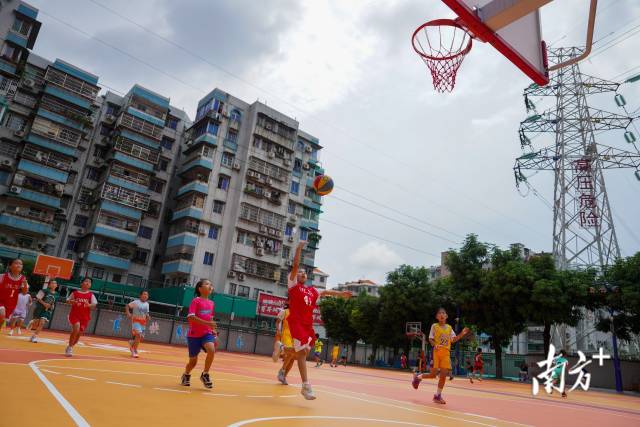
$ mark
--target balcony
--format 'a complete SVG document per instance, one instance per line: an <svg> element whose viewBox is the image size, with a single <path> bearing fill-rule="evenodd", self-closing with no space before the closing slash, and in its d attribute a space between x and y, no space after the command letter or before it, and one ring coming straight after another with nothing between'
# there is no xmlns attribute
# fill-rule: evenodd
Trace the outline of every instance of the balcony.
<svg viewBox="0 0 640 427"><path fill-rule="evenodd" d="M171 261L163 263L161 271L162 274L180 273L189 274L191 273L193 263L189 261L181 260L174 260L176 261Z"/></svg>
<svg viewBox="0 0 640 427"><path fill-rule="evenodd" d="M72 94L55 86L48 85L44 88L44 92L48 94L64 100L81 108L89 110L91 106L91 102L84 98L79 97Z"/></svg>
<svg viewBox="0 0 640 427"><path fill-rule="evenodd" d="M119 204L111 202L106 200L102 200L100 206L101 210L103 210L130 218L138 220L142 219L142 212L136 209L126 207Z"/></svg>
<svg viewBox="0 0 640 427"><path fill-rule="evenodd" d="M148 186L143 186L137 183L124 179L116 177L112 175L108 175L107 182L113 184L141 193L144 193L148 191Z"/></svg>
<svg viewBox="0 0 640 427"><path fill-rule="evenodd" d="M26 49L27 47L27 41L28 41L27 37L19 33L12 30L9 30L9 31L6 36L6 40L9 41Z"/></svg>
<svg viewBox="0 0 640 427"><path fill-rule="evenodd" d="M237 150L238 146L237 142L233 141L230 140L225 138L223 144L224 147L234 152L234 154Z"/></svg>
<svg viewBox="0 0 640 427"><path fill-rule="evenodd" d="M197 245L198 237L196 234L188 233L180 233L182 234L177 234L170 236L167 241L167 248L178 246L185 246L194 247Z"/></svg>
<svg viewBox="0 0 640 427"><path fill-rule="evenodd" d="M52 150L65 155L73 157L77 157L77 152L74 148L57 143L51 141L47 139L32 133L27 136L26 141L32 144L48 149Z"/></svg>
<svg viewBox="0 0 640 427"><path fill-rule="evenodd" d="M316 202L313 198L309 198L309 196L305 196L305 198L303 202L304 206L305 206L315 211L320 212L321 212L321 206L320 202Z"/></svg>
<svg viewBox="0 0 640 427"><path fill-rule="evenodd" d="M18 170L22 170L29 173L33 174L36 176L41 177L62 183L66 183L68 179L68 173L60 171L60 170L38 164L28 160L22 158L18 165Z"/></svg>
<svg viewBox="0 0 640 427"><path fill-rule="evenodd" d="M118 124L119 125L126 127L147 137L160 141L161 139L164 126L158 126L147 121L139 118L126 112L121 114Z"/></svg>
<svg viewBox="0 0 640 427"><path fill-rule="evenodd" d="M94 101L100 89L96 86L97 82L97 77L82 71L59 60L56 60L53 66L48 67L45 77L46 82L59 86L64 89L80 96L92 102Z"/></svg>
<svg viewBox="0 0 640 427"><path fill-rule="evenodd" d="M173 212L172 221L174 221L183 218L189 218L202 219L203 213L203 209L192 207L179 210Z"/></svg>
<svg viewBox="0 0 640 427"><path fill-rule="evenodd" d="M126 242L131 243L135 243L136 239L136 233L102 224L96 224L93 230L94 234L107 237Z"/></svg>
<svg viewBox="0 0 640 427"><path fill-rule="evenodd" d="M186 146L184 150L183 149L183 154L186 156L190 154L198 149L202 149L202 147L206 147L210 149L217 147L218 143L217 136L207 133L205 133L193 139L191 139L186 142Z"/></svg>
<svg viewBox="0 0 640 427"><path fill-rule="evenodd" d="M154 169L152 164L146 162L129 156L123 153L117 151L113 153L113 159L118 161L124 164L149 172L153 172Z"/></svg>
<svg viewBox="0 0 640 427"><path fill-rule="evenodd" d="M101 198L109 200L138 209L145 212L149 207L150 201L150 196L147 194L141 193L122 187L108 183L104 183L101 193Z"/></svg>
<svg viewBox="0 0 640 427"><path fill-rule="evenodd" d="M164 128L165 120L159 118L130 106L127 109L127 113L140 119L145 120L153 125L158 126Z"/></svg>
<svg viewBox="0 0 640 427"><path fill-rule="evenodd" d="M59 114L46 110L42 108L39 108L36 113L37 115L46 119L77 130L84 132L84 124L79 123L76 121Z"/></svg>
<svg viewBox="0 0 640 427"><path fill-rule="evenodd" d="M177 197L192 191L204 194L208 194L208 184L204 182L198 181L192 181L179 188L177 192Z"/></svg>
<svg viewBox="0 0 640 427"><path fill-rule="evenodd" d="M313 230L319 230L319 225L318 221L310 220L305 218L301 218L300 221L300 226L301 228L305 228Z"/></svg>
<svg viewBox="0 0 640 427"><path fill-rule="evenodd" d="M140 97L153 104L164 109L169 109L170 103L169 98L162 96L144 88L138 85L134 85L130 92L132 94L136 96Z"/></svg>
<svg viewBox="0 0 640 427"><path fill-rule="evenodd" d="M61 202L59 197L54 197L50 196L34 191L23 188L18 187L19 191L17 192L10 192L6 194L11 195L15 197L32 202L52 208L60 209Z"/></svg>
<svg viewBox="0 0 640 427"><path fill-rule="evenodd" d="M120 270L128 270L130 266L130 259L125 259L92 250L88 252L88 253L85 259L87 263L104 266Z"/></svg>
<svg viewBox="0 0 640 427"><path fill-rule="evenodd" d="M51 224L47 224L34 220L25 218L15 214L16 213L11 214L5 211L0 217L0 225L19 230L41 235L54 236L53 227Z"/></svg>
<svg viewBox="0 0 640 427"><path fill-rule="evenodd" d="M180 169L178 173L181 176L189 172L197 174L209 174L213 169L213 161L210 157L199 156L198 157L188 160Z"/></svg>
<svg viewBox="0 0 640 427"><path fill-rule="evenodd" d="M134 133L124 129L120 129L119 133L120 136L155 150L159 150L160 148L159 141L148 139L136 133ZM156 161L157 163L157 158Z"/></svg>
<svg viewBox="0 0 640 427"><path fill-rule="evenodd" d="M258 125L257 124L254 130L254 134L273 142L277 144L281 145L291 151L293 151L294 147L294 141L286 138L268 129Z"/></svg>
<svg viewBox="0 0 640 427"><path fill-rule="evenodd" d="M72 162L66 157L59 154L40 150L38 146L26 144L21 154L22 158L30 159L41 165L66 171L70 171Z"/></svg>

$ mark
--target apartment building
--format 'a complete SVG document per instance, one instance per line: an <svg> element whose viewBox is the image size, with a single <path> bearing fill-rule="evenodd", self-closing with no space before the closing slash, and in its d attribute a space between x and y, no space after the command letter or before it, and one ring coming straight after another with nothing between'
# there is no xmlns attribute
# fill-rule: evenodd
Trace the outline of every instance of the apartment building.
<svg viewBox="0 0 640 427"><path fill-rule="evenodd" d="M213 280L216 291L253 299L262 291L284 296L287 290L286 279L296 245L301 239L309 242L303 254L302 265L311 276L320 237L318 223L321 201L312 188L313 177L325 173L318 163L319 144L318 139L300 130L297 121L259 102L249 104L219 89L215 89L199 101L195 121L187 131L180 164L177 168L171 219L161 271L166 284L194 283L202 277Z"/></svg>
<svg viewBox="0 0 640 427"><path fill-rule="evenodd" d="M345 284L339 284L336 288L336 290L341 291L349 291L356 296L362 293L372 296L378 297L381 285L367 279L359 279L359 280L343 283Z"/></svg>

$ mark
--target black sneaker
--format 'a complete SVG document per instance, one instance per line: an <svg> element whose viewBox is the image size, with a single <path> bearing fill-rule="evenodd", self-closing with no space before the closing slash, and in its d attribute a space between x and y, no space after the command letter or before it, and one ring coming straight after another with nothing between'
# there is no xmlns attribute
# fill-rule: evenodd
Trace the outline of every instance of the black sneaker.
<svg viewBox="0 0 640 427"><path fill-rule="evenodd" d="M181 385L186 387L190 386L190 381L191 375L187 374L183 374L181 378Z"/></svg>
<svg viewBox="0 0 640 427"><path fill-rule="evenodd" d="M210 389L213 387L213 383L210 378L209 373L205 372L203 372L200 377L200 379L205 387L209 389Z"/></svg>

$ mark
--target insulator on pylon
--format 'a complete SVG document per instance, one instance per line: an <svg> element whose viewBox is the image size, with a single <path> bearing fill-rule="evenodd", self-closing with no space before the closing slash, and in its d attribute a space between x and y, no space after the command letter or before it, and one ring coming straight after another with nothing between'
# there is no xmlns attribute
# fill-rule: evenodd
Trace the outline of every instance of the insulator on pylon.
<svg viewBox="0 0 640 427"><path fill-rule="evenodd" d="M616 94L614 98L615 102L616 102L617 106L622 107L626 105L626 101L622 94Z"/></svg>
<svg viewBox="0 0 640 427"><path fill-rule="evenodd" d="M624 133L624 137L627 143L635 143L636 139L636 137L632 131L627 131Z"/></svg>

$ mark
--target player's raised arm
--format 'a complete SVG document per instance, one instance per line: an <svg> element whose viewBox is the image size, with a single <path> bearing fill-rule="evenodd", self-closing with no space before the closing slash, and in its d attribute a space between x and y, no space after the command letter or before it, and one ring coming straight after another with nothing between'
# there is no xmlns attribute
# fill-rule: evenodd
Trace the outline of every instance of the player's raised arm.
<svg viewBox="0 0 640 427"><path fill-rule="evenodd" d="M304 247L306 242L301 241L298 245L295 252L292 269L289 275L288 286L289 287L295 286L297 282L297 275L299 267L302 251Z"/></svg>

